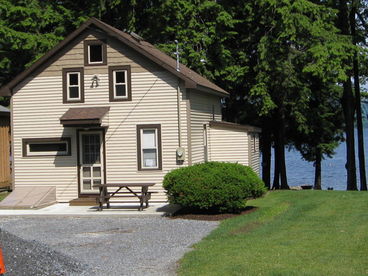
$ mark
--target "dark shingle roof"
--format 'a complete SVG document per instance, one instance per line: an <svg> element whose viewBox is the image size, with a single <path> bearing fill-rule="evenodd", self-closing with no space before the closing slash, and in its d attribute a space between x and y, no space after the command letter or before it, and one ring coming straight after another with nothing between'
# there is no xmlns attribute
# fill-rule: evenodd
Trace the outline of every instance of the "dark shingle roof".
<svg viewBox="0 0 368 276"><path fill-rule="evenodd" d="M228 92L224 90L184 65L180 63L180 71L176 71L176 60L175 60L158 49L151 44L143 40L139 40L127 33L119 30L101 21L94 18L91 18L83 24L75 31L67 37L55 47L42 57L29 68L19 75L5 86L0 89L0 96L11 96L13 88L32 73L40 66L57 54L59 50L60 50L89 27L94 26L98 28L127 45L165 69L184 81L187 88L193 88L222 96L228 96Z"/></svg>
<svg viewBox="0 0 368 276"><path fill-rule="evenodd" d="M64 126L71 125L77 125L75 124L82 125L84 124L89 125L96 125L101 124L101 122L103 118L109 110L109 107L85 107L83 108L71 108L66 111L60 119L60 123L64 125Z"/></svg>

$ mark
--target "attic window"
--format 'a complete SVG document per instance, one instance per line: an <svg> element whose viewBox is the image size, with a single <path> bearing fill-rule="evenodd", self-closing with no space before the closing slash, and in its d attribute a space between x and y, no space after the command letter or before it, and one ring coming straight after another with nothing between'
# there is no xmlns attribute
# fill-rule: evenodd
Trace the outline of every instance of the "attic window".
<svg viewBox="0 0 368 276"><path fill-rule="evenodd" d="M90 45L88 46L89 54L89 63L101 63L103 62L102 53L102 46L101 44L98 44L94 45Z"/></svg>
<svg viewBox="0 0 368 276"><path fill-rule="evenodd" d="M88 40L84 41L84 47L85 65L106 65L107 61L106 47L106 43L104 41L100 40Z"/></svg>

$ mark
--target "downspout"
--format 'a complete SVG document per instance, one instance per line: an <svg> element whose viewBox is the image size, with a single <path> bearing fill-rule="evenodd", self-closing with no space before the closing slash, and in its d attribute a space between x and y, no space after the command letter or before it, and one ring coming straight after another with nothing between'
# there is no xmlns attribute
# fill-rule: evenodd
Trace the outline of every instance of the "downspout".
<svg viewBox="0 0 368 276"><path fill-rule="evenodd" d="M10 129L11 139L10 144L11 142L11 149L10 147L11 153L11 174L12 184L11 186L12 190L15 190L15 159L14 148L15 148L14 144L15 139L14 141L14 93L11 97L10 102Z"/></svg>
<svg viewBox="0 0 368 276"><path fill-rule="evenodd" d="M178 147L181 147L181 115L180 98L180 92L181 94L180 87L180 79L178 79L177 92L177 109L178 115L177 113L178 121Z"/></svg>
<svg viewBox="0 0 368 276"><path fill-rule="evenodd" d="M178 124L178 147L181 147L181 117L180 98L180 80L178 77L177 94L177 100ZM176 69L179 73L180 71L180 60L179 45L177 40L175 40L176 46L176 52L174 53L176 56Z"/></svg>

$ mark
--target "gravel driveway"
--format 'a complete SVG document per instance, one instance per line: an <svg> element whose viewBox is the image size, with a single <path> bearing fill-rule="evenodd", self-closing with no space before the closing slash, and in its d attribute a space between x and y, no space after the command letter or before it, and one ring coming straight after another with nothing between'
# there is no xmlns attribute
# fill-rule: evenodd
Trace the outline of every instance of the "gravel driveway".
<svg viewBox="0 0 368 276"><path fill-rule="evenodd" d="M0 228L4 231L0 232L0 243L3 249L8 272L5 276L38 275L175 275L176 263L190 247L204 237L217 226L218 222L171 219L160 217L141 218L105 217L41 217L0 217Z"/></svg>

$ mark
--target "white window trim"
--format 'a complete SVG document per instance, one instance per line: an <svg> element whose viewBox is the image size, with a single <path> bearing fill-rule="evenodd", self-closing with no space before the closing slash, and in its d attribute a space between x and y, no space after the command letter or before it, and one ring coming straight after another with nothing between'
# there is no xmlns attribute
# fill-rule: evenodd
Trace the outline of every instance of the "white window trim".
<svg viewBox="0 0 368 276"><path fill-rule="evenodd" d="M146 170L153 169L158 169L159 167L159 158L158 153L159 155L158 140L158 129L156 128L142 128L140 131L140 136L141 142L140 140L141 146L141 153L140 151L141 157L141 168ZM144 155L143 153L144 149L155 149L156 151L156 166L154 167L148 167L144 166ZM143 136L144 138L143 132L146 130L154 130L155 132L155 143L156 147L154 148L144 148L143 145Z"/></svg>
<svg viewBox="0 0 368 276"><path fill-rule="evenodd" d="M88 64L102 64L104 63L104 59L103 61L104 57L103 52L104 51L103 46L102 44L89 44L87 48L88 50ZM90 60L90 46L97 46L95 45L100 45L101 47L101 55L102 59L101 61L93 62Z"/></svg>
<svg viewBox="0 0 368 276"><path fill-rule="evenodd" d="M128 75L127 70L113 70L113 91L114 99L127 99L128 97L128 79L127 81ZM125 96L117 96L116 93L116 85L125 85ZM117 83L116 80L116 73L118 72L124 72L125 80L125 82L123 83Z"/></svg>
<svg viewBox="0 0 368 276"><path fill-rule="evenodd" d="M253 153L257 152L256 142L257 138L256 134L252 134L251 138L252 136L253 149Z"/></svg>
<svg viewBox="0 0 368 276"><path fill-rule="evenodd" d="M27 157L36 156L64 156L69 155L69 142L67 141L49 142L43 142L39 141L41 142L30 142L26 144L26 149ZM31 152L30 149L30 145L32 145L33 144L65 144L66 146L66 151L49 151Z"/></svg>
<svg viewBox="0 0 368 276"><path fill-rule="evenodd" d="M67 101L80 101L81 99L81 75L79 71L74 71L76 72L71 71L66 73L67 79ZM70 77L68 77L72 74L77 74L78 76L78 85L70 85ZM78 87L78 98L71 98L70 95L70 87Z"/></svg>

